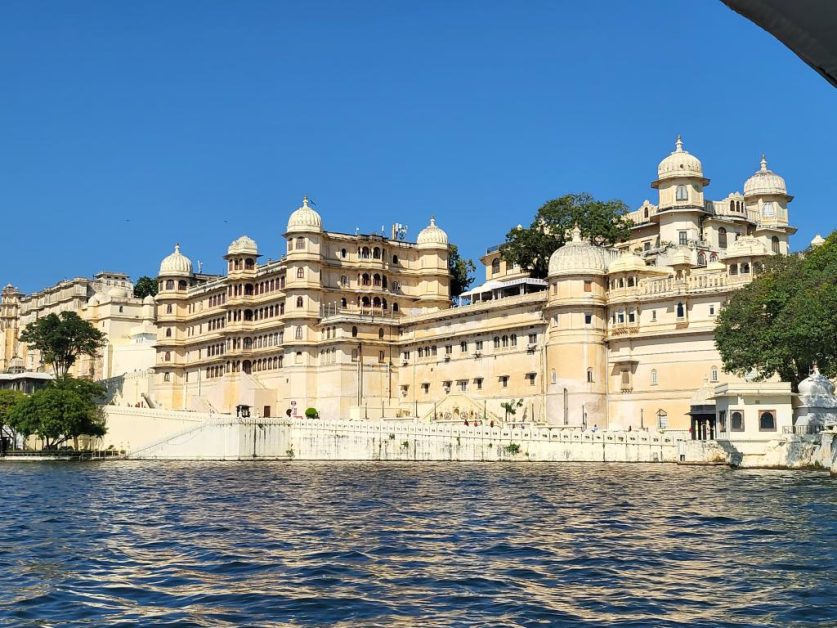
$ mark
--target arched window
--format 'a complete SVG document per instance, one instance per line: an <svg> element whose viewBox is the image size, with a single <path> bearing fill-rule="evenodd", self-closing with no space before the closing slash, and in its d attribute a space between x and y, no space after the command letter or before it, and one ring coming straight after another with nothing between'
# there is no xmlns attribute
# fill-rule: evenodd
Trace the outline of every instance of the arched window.
<svg viewBox="0 0 837 628"><path fill-rule="evenodd" d="M676 189L676 201L684 201L688 200L688 191L686 185L678 185Z"/></svg>
<svg viewBox="0 0 837 628"><path fill-rule="evenodd" d="M385 276L383 276L381 286L382 284L382 288L386 289L388 285L387 277Z"/></svg>
<svg viewBox="0 0 837 628"><path fill-rule="evenodd" d="M174 280L167 280L165 283L166 289L169 290L173 290L174 288Z"/></svg>
<svg viewBox="0 0 837 628"><path fill-rule="evenodd" d="M373 301L372 302L373 307L377 307L376 308L381 306L381 301L379 297L374 297Z"/></svg>
<svg viewBox="0 0 837 628"><path fill-rule="evenodd" d="M502 344L503 348L507 348L508 346L508 337L509 336L506 335L502 336Z"/></svg>
<svg viewBox="0 0 837 628"><path fill-rule="evenodd" d="M249 337L245 337L243 340L243 347L245 350L250 349L253 347L253 339Z"/></svg>
<svg viewBox="0 0 837 628"><path fill-rule="evenodd" d="M750 265L747 263L742 263L740 269L740 273L743 274L749 274L750 270Z"/></svg>
<svg viewBox="0 0 837 628"><path fill-rule="evenodd" d="M171 352L167 351L164 355L164 360L168 362L169 361L171 361Z"/></svg>
<svg viewBox="0 0 837 628"><path fill-rule="evenodd" d="M253 296L254 294L254 288L253 284L245 284L244 289L244 295L247 296Z"/></svg>
<svg viewBox="0 0 837 628"><path fill-rule="evenodd" d="M712 366L710 370L710 381L713 382L718 382L718 369L716 366Z"/></svg>
<svg viewBox="0 0 837 628"><path fill-rule="evenodd" d="M169 372L165 372L163 375L163 381L166 382L170 382L171 380L171 373Z"/></svg>
<svg viewBox="0 0 837 628"><path fill-rule="evenodd" d="M298 308L302 308L304 305L304 301L302 296L298 296L296 300L296 307Z"/></svg>
<svg viewBox="0 0 837 628"><path fill-rule="evenodd" d="M364 259L368 259L370 256L370 251L368 247L363 247L360 251L360 257Z"/></svg>
<svg viewBox="0 0 837 628"><path fill-rule="evenodd" d="M557 384L557 374L555 369L552 369L551 372L551 383L553 384Z"/></svg>
<svg viewBox="0 0 837 628"><path fill-rule="evenodd" d="M344 248L342 248L340 254L341 258L344 258L344 260L347 256L347 250Z"/></svg>
<svg viewBox="0 0 837 628"><path fill-rule="evenodd" d="M186 290L188 286L187 282L184 280L180 280L178 283L178 290Z"/></svg>
<svg viewBox="0 0 837 628"><path fill-rule="evenodd" d="M775 431L776 427L775 414L771 411L764 411L760 413L759 420L759 431Z"/></svg>
<svg viewBox="0 0 837 628"><path fill-rule="evenodd" d="M593 383L594 379L593 378L593 370L592 368L588 368L586 372L586 381L589 383Z"/></svg>
<svg viewBox="0 0 837 628"><path fill-rule="evenodd" d="M303 330L302 326L296 326L295 333L295 339L298 340L302 340L303 336Z"/></svg>
<svg viewBox="0 0 837 628"><path fill-rule="evenodd" d="M744 431L744 424L743 413L739 411L732 411L730 417L730 427L731 431Z"/></svg>
<svg viewBox="0 0 837 628"><path fill-rule="evenodd" d="M724 227L720 227L718 231L719 248L723 249L727 249L727 231Z"/></svg>
<svg viewBox="0 0 837 628"><path fill-rule="evenodd" d="M766 201L763 206L763 216L767 218L775 216L775 207L773 201Z"/></svg>
<svg viewBox="0 0 837 628"><path fill-rule="evenodd" d="M652 386L656 386L658 383L658 379L657 370L653 368L651 372L650 383Z"/></svg>
<svg viewBox="0 0 837 628"><path fill-rule="evenodd" d="M166 331L166 337L171 337L172 335L172 330L171 328L167 328Z"/></svg>
<svg viewBox="0 0 837 628"><path fill-rule="evenodd" d="M348 287L349 283L348 278L346 275L342 275L340 279L340 283L342 287Z"/></svg>
<svg viewBox="0 0 837 628"><path fill-rule="evenodd" d="M706 265L706 257L705 253L701 251L700 253L699 251L697 258L697 262L699 266L703 266Z"/></svg>
<svg viewBox="0 0 837 628"><path fill-rule="evenodd" d="M780 254L781 251L780 246L780 241L778 237L777 236L773 236L771 241L772 243L772 250L774 254Z"/></svg>
<svg viewBox="0 0 837 628"><path fill-rule="evenodd" d="M361 282L363 286L369 286L370 284L370 276L368 273L364 273L361 278Z"/></svg>
<svg viewBox="0 0 837 628"><path fill-rule="evenodd" d="M381 287L381 277L380 275L376 273L373 277L373 285L377 287Z"/></svg>
<svg viewBox="0 0 837 628"><path fill-rule="evenodd" d="M166 313L169 314L173 313L173 308L172 304L167 304L166 309Z"/></svg>
<svg viewBox="0 0 837 628"><path fill-rule="evenodd" d="M500 338L495 336L493 340L494 347L495 349L499 349L500 347Z"/></svg>
<svg viewBox="0 0 837 628"><path fill-rule="evenodd" d="M667 428L667 414L668 413L661 409L656 413L657 417L657 425L658 429L663 429Z"/></svg>
<svg viewBox="0 0 837 628"><path fill-rule="evenodd" d="M392 307L392 311L394 312L398 312L399 310L399 306L397 303L393 303Z"/></svg>
<svg viewBox="0 0 837 628"><path fill-rule="evenodd" d="M251 270L254 268L255 264L254 260L251 258L247 258L245 261L245 269Z"/></svg>
<svg viewBox="0 0 837 628"><path fill-rule="evenodd" d="M357 337L358 333L358 328L355 326L353 326L351 330L351 333L352 337Z"/></svg>
<svg viewBox="0 0 837 628"><path fill-rule="evenodd" d="M296 240L296 244L295 248L298 250L306 248L305 247L305 241L303 237L297 237Z"/></svg>
<svg viewBox="0 0 837 628"><path fill-rule="evenodd" d="M496 275L499 274L500 270L500 262L499 258L495 258L492 262L491 268L492 270L492 275Z"/></svg>
<svg viewBox="0 0 837 628"><path fill-rule="evenodd" d="M381 306L384 310L388 309L387 299L382 299L381 302Z"/></svg>
<svg viewBox="0 0 837 628"><path fill-rule="evenodd" d="M373 252L373 258L376 259L381 259L381 249L378 247L374 247Z"/></svg>
<svg viewBox="0 0 837 628"><path fill-rule="evenodd" d="M368 296L364 296L361 301L361 305L364 307L369 307L370 305L370 300Z"/></svg>
<svg viewBox="0 0 837 628"><path fill-rule="evenodd" d="M346 308L347 306L347 299L345 298L341 298L341 306L342 308Z"/></svg>
<svg viewBox="0 0 837 628"><path fill-rule="evenodd" d="M681 319L685 317L685 308L683 303L682 302L678 302L676 306L676 318Z"/></svg>
<svg viewBox="0 0 837 628"><path fill-rule="evenodd" d="M512 347L516 347L517 345L517 338L516 334L511 334L510 339L510 343Z"/></svg>
<svg viewBox="0 0 837 628"><path fill-rule="evenodd" d="M399 259L397 255L393 255L392 258L392 262L393 264L397 264L399 263Z"/></svg>
<svg viewBox="0 0 837 628"><path fill-rule="evenodd" d="M730 212L732 212L736 211L736 205L734 200L730 200L729 207Z"/></svg>
<svg viewBox="0 0 837 628"><path fill-rule="evenodd" d="M381 341L384 337L384 330L383 328L379 328L378 336Z"/></svg>
<svg viewBox="0 0 837 628"><path fill-rule="evenodd" d="M644 217L645 219L649 219L649 209L646 207L644 210Z"/></svg>
<svg viewBox="0 0 837 628"><path fill-rule="evenodd" d="M304 278L304 268L300 267L297 270L297 278L302 279Z"/></svg>

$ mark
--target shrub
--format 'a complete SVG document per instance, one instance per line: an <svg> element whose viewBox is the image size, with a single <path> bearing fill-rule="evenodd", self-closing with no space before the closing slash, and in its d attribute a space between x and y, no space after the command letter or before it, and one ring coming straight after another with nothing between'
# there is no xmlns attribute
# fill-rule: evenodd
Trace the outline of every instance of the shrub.
<svg viewBox="0 0 837 628"><path fill-rule="evenodd" d="M319 417L318 411L314 408L310 407L305 410L305 416L310 419L318 419Z"/></svg>

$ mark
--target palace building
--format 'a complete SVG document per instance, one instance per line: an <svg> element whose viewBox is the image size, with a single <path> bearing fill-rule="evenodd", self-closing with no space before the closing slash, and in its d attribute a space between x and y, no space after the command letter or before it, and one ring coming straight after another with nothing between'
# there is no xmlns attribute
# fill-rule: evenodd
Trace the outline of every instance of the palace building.
<svg viewBox="0 0 837 628"><path fill-rule="evenodd" d="M679 136L674 150L660 162L652 186L657 192L657 203L646 201L629 216L633 224L630 239L611 249L592 245L576 229L567 244L553 253L545 280L504 261L494 246L482 258L486 281L452 301L449 294L448 236L433 218L411 243L397 224L390 234L348 234L324 230L321 216L307 199L289 217L279 260L263 262L256 240L242 235L225 251L226 273L219 276L197 273L178 245L160 264L156 298L134 299L128 277L114 272L64 282L29 296L7 285L0 301L0 372L45 371L39 355L17 341L25 324L50 312L76 311L107 334L107 347L95 360L81 359L74 373L108 380L116 403L226 413L247 405L256 416L302 415L308 407L329 418L417 417L422 420L506 420L570 426L691 428L703 437L713 436L715 417L711 391L716 385L742 383L724 371L714 343L715 318L732 291L747 283L764 257L788 252L790 197L784 179L769 169L765 158L742 189L716 201L704 197L709 182L699 159L685 150Z"/></svg>
<svg viewBox="0 0 837 628"><path fill-rule="evenodd" d="M711 430L705 400L707 387L737 380L723 371L714 342L714 320L730 293L749 281L761 258L788 252L788 237L796 231L788 222L789 195L783 178L768 169L765 158L742 190L717 201L705 199L706 178L700 160L685 150L679 137L674 151L660 162L652 187L658 191L657 204L646 202L629 216L634 224L630 239L612 250L592 245L574 231L571 241L551 255L547 280L537 279L502 260L495 246L482 259L486 281L452 304L449 297L448 236L432 218L413 243L404 241L394 227L391 237L329 232L307 199L288 219L282 259L261 264L258 244L246 235L232 242L226 253L227 273L218 277L198 276L179 247L161 262L158 281L156 360L150 396L162 408L231 412L239 405L251 406L258 416L302 415L309 406L328 417L417 417L421 419L487 418L533 421L552 425L649 426Z"/></svg>

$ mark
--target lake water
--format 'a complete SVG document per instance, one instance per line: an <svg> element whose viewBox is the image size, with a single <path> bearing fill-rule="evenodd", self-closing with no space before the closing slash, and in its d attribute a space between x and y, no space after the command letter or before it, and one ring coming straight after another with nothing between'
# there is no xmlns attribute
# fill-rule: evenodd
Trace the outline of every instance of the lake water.
<svg viewBox="0 0 837 628"><path fill-rule="evenodd" d="M0 526L0 624L5 625L322 625L549 625L588 622L622 625L834 625L837 621L834 593L837 582L837 481L824 474L660 465L583 464L165 463L111 461L102 463L0 463L3 499Z"/></svg>

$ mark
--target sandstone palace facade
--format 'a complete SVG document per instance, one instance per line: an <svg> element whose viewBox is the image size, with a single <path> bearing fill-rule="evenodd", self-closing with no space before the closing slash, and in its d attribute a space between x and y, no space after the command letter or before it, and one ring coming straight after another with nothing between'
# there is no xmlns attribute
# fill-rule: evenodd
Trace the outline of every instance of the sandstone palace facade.
<svg viewBox="0 0 837 628"><path fill-rule="evenodd" d="M503 261L495 247L482 258L486 281L452 303L449 295L448 236L432 218L413 243L405 241L395 227L390 237L330 232L307 199L289 216L280 260L263 262L256 241L244 235L226 250L226 275L199 275L179 247L160 264L155 310L156 338L143 395L155 407L227 413L244 404L258 416L300 415L311 406L326 418L417 417L424 420L509 419L502 404L514 402L514 421L533 421L545 424L688 428L714 386L737 379L724 371L712 337L716 317L730 293L749 281L760 260L770 255L788 253L790 195L782 178L768 169L765 159L739 192L718 200L705 199L706 178L699 160L684 149L679 137L674 151L660 162L653 185L659 196L631 213L632 237L612 250L594 246L574 233L570 242L553 253L545 281ZM148 317L147 304L137 302L137 326ZM101 309L108 298L100 296L95 308Z"/></svg>

